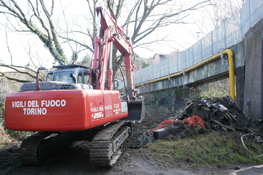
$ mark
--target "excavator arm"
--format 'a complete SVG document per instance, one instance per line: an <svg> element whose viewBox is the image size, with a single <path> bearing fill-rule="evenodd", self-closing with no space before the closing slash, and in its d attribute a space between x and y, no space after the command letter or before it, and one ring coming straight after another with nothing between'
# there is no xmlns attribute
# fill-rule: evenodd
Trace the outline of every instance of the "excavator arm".
<svg viewBox="0 0 263 175"><path fill-rule="evenodd" d="M133 52L132 42L130 40L124 33L124 32L116 23L115 19L111 16L107 10L101 7L97 7L96 9L98 17L97 30L96 34L95 43L94 56L92 69L91 74L91 82L95 90L96 89L105 90L105 85L107 69L109 63L108 76L108 85L107 89L112 90L112 48L112 43L119 50L124 57L125 63L126 72L127 88L127 98L129 102L131 99L135 99L134 82L134 72L133 74L134 67L132 62Z"/></svg>

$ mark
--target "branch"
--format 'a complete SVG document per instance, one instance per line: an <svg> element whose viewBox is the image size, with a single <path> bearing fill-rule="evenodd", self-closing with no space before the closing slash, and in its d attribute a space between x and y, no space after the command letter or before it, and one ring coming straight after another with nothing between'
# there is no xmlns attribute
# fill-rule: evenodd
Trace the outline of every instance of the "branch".
<svg viewBox="0 0 263 175"><path fill-rule="evenodd" d="M135 21L134 28L134 33L132 39L131 38L132 42L133 42L135 38L134 39L135 35L135 32L137 27L137 23L139 11L142 3L142 0L140 0L139 4L136 11ZM145 10L144 13L143 15L145 15Z"/></svg>
<svg viewBox="0 0 263 175"><path fill-rule="evenodd" d="M81 31L70 31L66 33L81 33L82 34L90 37L90 34L85 33ZM59 32L62 33L64 32Z"/></svg>
<svg viewBox="0 0 263 175"><path fill-rule="evenodd" d="M139 47L142 48L143 48L152 52L154 52L154 49L152 48L147 47L143 46Z"/></svg>
<svg viewBox="0 0 263 175"><path fill-rule="evenodd" d="M69 36L69 25L66 19L67 19L66 16L66 11L65 13L66 9L66 6L64 10L64 8L60 0L60 3L61 7L64 20L66 27L66 34L67 38L69 38L68 34ZM67 42L70 47L73 54L74 54L73 48L72 47L68 39ZM73 58L72 56L71 58Z"/></svg>
<svg viewBox="0 0 263 175"><path fill-rule="evenodd" d="M135 3L135 4L129 13L127 18L125 22L122 26L123 30L124 28L127 24L126 31L126 35L128 35L128 28L129 24L131 21L130 22L131 17L134 12L136 8L139 4L140 3Z"/></svg>
<svg viewBox="0 0 263 175"><path fill-rule="evenodd" d="M68 38L58 35L60 38L70 41L74 42L88 49L92 52L93 52L93 49L90 47L84 44L80 43L80 42L70 38Z"/></svg>
<svg viewBox="0 0 263 175"><path fill-rule="evenodd" d="M119 66L117 66L122 64L124 60L124 56L122 55L121 55L118 61L117 62L117 63L113 70L113 76L115 76L119 68ZM116 57L116 59L117 59L117 58Z"/></svg>
<svg viewBox="0 0 263 175"><path fill-rule="evenodd" d="M36 71L32 70L32 69L20 66L18 66L12 65L12 66L1 63L0 64L1 67L6 67L14 70L19 73L28 75L29 76L33 78L36 78L36 76L29 73L30 72L21 71L18 69L15 68L22 68L33 72L36 73ZM43 79L40 80L43 81Z"/></svg>
<svg viewBox="0 0 263 175"><path fill-rule="evenodd" d="M165 41L166 38L169 37L169 33L168 35L164 37L161 39L154 40L149 42L142 43L135 46L134 47L134 48L144 45L148 45L162 41ZM167 40L166 39L166 41L167 41Z"/></svg>
<svg viewBox="0 0 263 175"><path fill-rule="evenodd" d="M24 83L28 82L32 82L33 81L26 80L22 80L10 77L9 76L2 72L0 72L0 76L4 77L10 80L12 80L18 82Z"/></svg>
<svg viewBox="0 0 263 175"><path fill-rule="evenodd" d="M6 42L7 48L11 58L11 65L13 65L13 59L12 55L8 42L9 41L8 38L6 27L5 28ZM6 25L7 27L7 24Z"/></svg>
<svg viewBox="0 0 263 175"><path fill-rule="evenodd" d="M23 30L25 29L21 30L17 29L12 22L11 23L9 19L8 21L9 18L7 14L4 14L6 17L8 25L9 23L13 28L8 27L5 23L5 25L1 23L0 24L0 25L5 27L11 31L14 32L28 33L32 31L28 30ZM18 26L22 29L22 28L18 22ZM17 18L15 18L15 19L17 23Z"/></svg>
<svg viewBox="0 0 263 175"><path fill-rule="evenodd" d="M110 0L107 0L107 6L109 10L110 14L114 14L113 8L111 3L110 5Z"/></svg>
<svg viewBox="0 0 263 175"><path fill-rule="evenodd" d="M144 38L148 35L150 34L158 28L170 25L175 21L164 21L178 15L185 12L193 10L196 10L197 7L206 3L210 1L211 0L205 0L190 7L174 13L166 12L160 18L156 20L155 21L151 26L151 27L140 33L139 32L140 29L143 24L144 23L141 23L144 19L145 22L146 19L144 18L148 18L149 16L150 15L147 13L152 12L150 10L143 16L141 22L140 20L140 24L136 30L133 35L132 40L134 44L138 42ZM154 5L149 7L152 8L152 9L161 4L165 4L163 3L158 3L161 1L159 1ZM135 40L138 36L142 35L143 33L144 35L136 40ZM187 15L183 17L182 18L181 20L187 16Z"/></svg>
<svg viewBox="0 0 263 175"><path fill-rule="evenodd" d="M53 15L54 5L54 0L52 0L52 3L50 15L51 17Z"/></svg>
<svg viewBox="0 0 263 175"><path fill-rule="evenodd" d="M151 24L155 26L152 26L140 33L138 33L137 38L140 35L141 37L134 41L134 44L138 42L153 32L158 28L159 28L171 25L172 24L176 24L180 23L182 24L184 23L180 21L188 16L188 15L184 16L182 18L175 21L171 21L165 22L162 21L166 18L161 18L158 20L153 24ZM142 37L141 35L143 35ZM180 22L177 22L178 21Z"/></svg>
<svg viewBox="0 0 263 175"><path fill-rule="evenodd" d="M0 11L0 13L7 14L17 18L18 16L14 14L7 12Z"/></svg>
<svg viewBox="0 0 263 175"><path fill-rule="evenodd" d="M53 42L55 46L57 52L60 56L59 61L63 63L61 64L65 64L67 63L67 59L65 58L64 53L59 43L55 29L55 28L51 19L51 15L48 12L43 1L44 0L40 0L41 5L44 12L49 22L50 27L52 36L53 38ZM52 5L54 5L53 3Z"/></svg>
<svg viewBox="0 0 263 175"><path fill-rule="evenodd" d="M95 16L93 12L95 10L91 10L94 8L91 8L90 2L91 1L87 0L89 9L91 13L93 20L95 17Z"/></svg>
<svg viewBox="0 0 263 175"><path fill-rule="evenodd" d="M115 16L116 16L116 21L120 15L120 12L122 8L124 0L119 0L118 3Z"/></svg>
<svg viewBox="0 0 263 175"><path fill-rule="evenodd" d="M45 25L42 19L40 18L38 9L37 12L38 10L38 14L37 14L33 5L30 0L28 1L33 11L34 15L35 17L36 15L36 17L39 21L44 29L45 29L48 35L49 44L50 43L52 43L52 41L50 33L48 29Z"/></svg>
<svg viewBox="0 0 263 175"><path fill-rule="evenodd" d="M26 51L30 59L32 64L33 64L36 69L37 69L37 67L33 61L32 55L31 52L31 46L29 42L28 41L28 46L29 46L27 51L27 48L23 46L25 51ZM37 59L39 64L40 64L39 59ZM34 42L33 45L35 44Z"/></svg>

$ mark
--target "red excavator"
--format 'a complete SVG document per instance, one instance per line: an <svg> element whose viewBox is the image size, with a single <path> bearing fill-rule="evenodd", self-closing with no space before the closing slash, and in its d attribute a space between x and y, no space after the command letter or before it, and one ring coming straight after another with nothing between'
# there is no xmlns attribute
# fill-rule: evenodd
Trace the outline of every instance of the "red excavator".
<svg viewBox="0 0 263 175"><path fill-rule="evenodd" d="M8 94L6 98L5 111L5 126L9 129L23 131L39 131L23 141L20 147L20 159L22 164L29 165L37 165L47 160L49 160L75 141L84 140L91 141L90 152L90 159L91 163L97 166L113 166L122 153L121 149L122 145L131 132L131 122L140 122L142 119L142 100L136 99L136 94L133 81L134 79L132 59L134 54L133 52L132 43L107 10L97 7L98 25L96 34L93 64L92 68L78 65L68 65L54 66L55 70L47 73L45 82L39 82L39 71L44 68L38 68L36 83L24 83L20 88L20 92ZM126 79L127 83L125 100L121 100L120 92L112 89L112 58L111 56L112 44L119 50L124 57L126 72ZM104 86L107 79L107 87ZM108 79L106 76L108 70Z"/></svg>

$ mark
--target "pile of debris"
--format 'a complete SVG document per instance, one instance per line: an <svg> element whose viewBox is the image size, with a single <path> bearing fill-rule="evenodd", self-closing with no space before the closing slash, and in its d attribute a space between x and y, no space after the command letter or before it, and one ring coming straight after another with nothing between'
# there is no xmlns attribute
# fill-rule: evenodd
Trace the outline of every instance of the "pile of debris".
<svg viewBox="0 0 263 175"><path fill-rule="evenodd" d="M187 124L191 128L197 127L215 130L233 131L238 130L246 131L251 132L259 132L262 128L261 121L254 121L245 116L242 111L233 100L230 96L226 96L221 99L217 98L212 99L208 98L204 100L196 100L189 102L185 108L177 113L175 116L170 118L162 123L153 130L153 137L156 139L164 138L171 134L180 133L185 127L179 123Z"/></svg>
<svg viewBox="0 0 263 175"><path fill-rule="evenodd" d="M248 127L249 119L249 118L244 115L241 110L229 95L221 99L217 98L213 98L213 99L208 98L204 100L195 100L190 103L186 108L173 118L176 119L183 120L188 117L193 115L201 117L205 122L208 128L211 128L215 130L219 129L224 130L230 130L235 131L236 129L241 130L243 130Z"/></svg>

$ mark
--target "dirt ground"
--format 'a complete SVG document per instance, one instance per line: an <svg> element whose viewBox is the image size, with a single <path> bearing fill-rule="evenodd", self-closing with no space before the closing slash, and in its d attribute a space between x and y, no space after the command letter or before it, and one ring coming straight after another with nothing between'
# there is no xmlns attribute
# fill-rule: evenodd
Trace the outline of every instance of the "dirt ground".
<svg viewBox="0 0 263 175"><path fill-rule="evenodd" d="M189 165L185 162L180 162L180 167L156 160L155 157L149 155L142 152L142 149L134 149L124 148L124 153L120 159L113 168L104 168L92 166L89 160L89 153L87 148L89 143L83 142L77 146L68 148L63 154L47 162L40 166L25 166L21 165L18 156L19 147L21 143L16 141L1 147L0 156L0 175L13 174L30 175L39 174L46 175L53 174L57 175L76 174L95 174L120 175L124 174L135 175L170 175L178 174L182 175L197 174L208 175L215 174L213 175L226 174L236 174L240 175L247 174L262 174L263 166L256 167L252 167L240 165L229 165L225 166L213 165ZM239 170L234 170L238 168L242 168Z"/></svg>
<svg viewBox="0 0 263 175"><path fill-rule="evenodd" d="M124 146L122 156L115 165L111 168L94 167L89 160L89 147L90 143L85 141L83 142L79 142L73 146L68 147L64 153L49 161L39 166L25 166L21 165L18 155L19 155L19 148L22 141L15 141L11 142L7 145L0 144L0 175L14 175L18 174L25 175L32 175L37 174L44 175L55 174L53 175L80 174L89 174L122 175L172 175L176 174L181 175L189 175L193 174L208 175L234 174L241 175L249 174L258 175L263 173L263 166L233 165L203 164L198 165L189 164L185 161L177 162L173 164L158 159L154 157L154 153L149 154L141 149L131 149L127 147L138 143L138 138L144 131L153 129L159 123L163 121L164 116L160 116L156 117L152 116L146 116L146 118L150 118L152 120L145 120L140 124L135 124L133 128L133 134Z"/></svg>

